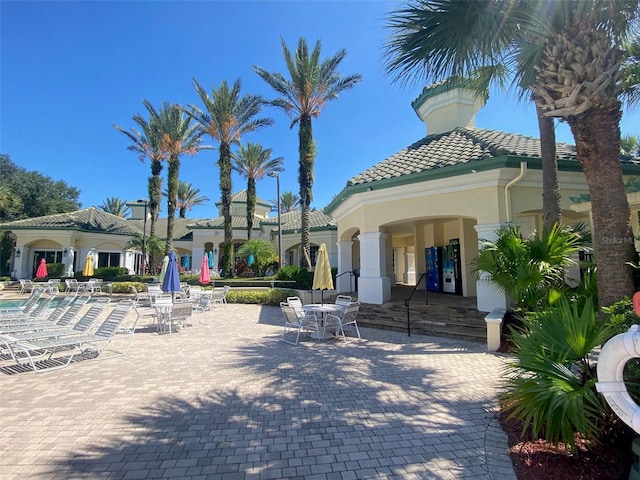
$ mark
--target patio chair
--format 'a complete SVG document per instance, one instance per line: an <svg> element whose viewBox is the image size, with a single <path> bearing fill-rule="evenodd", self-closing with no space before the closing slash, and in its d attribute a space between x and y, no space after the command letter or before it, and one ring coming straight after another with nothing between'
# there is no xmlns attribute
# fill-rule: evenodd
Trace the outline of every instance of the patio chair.
<svg viewBox="0 0 640 480"><path fill-rule="evenodd" d="M301 300L300 298L296 296L291 296L293 297L287 297L287 303L293 307L299 317L303 317L306 314L303 309L303 305Z"/></svg>
<svg viewBox="0 0 640 480"><path fill-rule="evenodd" d="M142 306L151 306L151 298L148 292L139 292L135 286L131 285L130 289L134 295L134 299L133 299L135 307Z"/></svg>
<svg viewBox="0 0 640 480"><path fill-rule="evenodd" d="M351 296L343 295L339 295L336 297L335 304L338 305L342 305L346 307L350 305L352 303L352 299Z"/></svg>
<svg viewBox="0 0 640 480"><path fill-rule="evenodd" d="M285 323L282 335L281 340L292 345L297 345L298 343L301 331L302 332L316 333L316 337L319 337L319 326L317 316L314 314L305 314L304 311L302 317L299 316L294 306L286 302L281 302L280 305L281 310L285 318ZM286 340L286 335L295 331L296 333L295 341Z"/></svg>
<svg viewBox="0 0 640 480"><path fill-rule="evenodd" d="M35 286L32 280L22 279L20 280L19 280L21 288L19 293L21 294L26 293L30 293L34 290Z"/></svg>
<svg viewBox="0 0 640 480"><path fill-rule="evenodd" d="M345 326L349 331L349 327L355 327L358 339L361 338L356 319L360 307L359 303L353 303L346 307L344 313L341 315L327 314L324 319L324 331L332 325L335 325L337 329L336 334L341 334L345 342L347 341L345 333Z"/></svg>
<svg viewBox="0 0 640 480"><path fill-rule="evenodd" d="M81 292L86 290L85 285L79 283L77 279L65 279L65 293L73 293L77 294Z"/></svg>
<svg viewBox="0 0 640 480"><path fill-rule="evenodd" d="M210 294L206 290L206 294L210 296L212 306L218 305L225 306L227 302L226 300L226 296L230 288L228 285L221 287L214 287Z"/></svg>
<svg viewBox="0 0 640 480"><path fill-rule="evenodd" d="M101 324L94 334L24 341L11 345L12 354L18 364L25 357L37 373L66 367L78 353L84 353L88 351L95 351L100 358L104 359L119 356L126 354L132 343L135 331L135 325L139 319L138 315L130 328L122 329L126 319L134 306L132 300L128 299L119 302ZM58 351L64 351L68 353L71 348L71 354L61 363L53 364L47 360L40 368L36 363L38 359L44 357L49 361ZM128 342L122 351L109 349L111 345L116 339L128 337ZM107 352L113 352L108 355L104 355Z"/></svg>
<svg viewBox="0 0 640 480"><path fill-rule="evenodd" d="M189 286L188 291L189 298L193 300L194 302L198 302L200 298L203 294L202 288L199 286Z"/></svg>
<svg viewBox="0 0 640 480"><path fill-rule="evenodd" d="M197 315L201 322L206 324L206 318L205 311L212 311L211 303L212 301L210 297L206 295L202 295L197 303L193 303L193 312Z"/></svg>
<svg viewBox="0 0 640 480"><path fill-rule="evenodd" d="M165 320L165 326L169 328L170 335L174 326L179 328L181 331L190 326L193 332L195 329L195 322L193 322L193 302L187 301L172 304L173 305L170 314Z"/></svg>

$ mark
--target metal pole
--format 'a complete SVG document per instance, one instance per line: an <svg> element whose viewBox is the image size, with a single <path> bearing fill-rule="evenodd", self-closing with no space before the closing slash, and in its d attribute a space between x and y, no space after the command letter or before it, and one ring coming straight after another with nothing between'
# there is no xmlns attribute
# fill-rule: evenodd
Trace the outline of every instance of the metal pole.
<svg viewBox="0 0 640 480"><path fill-rule="evenodd" d="M278 197L277 203L278 225L278 245L279 267L281 268L283 259L282 254L281 219L281 205L280 192L279 173L276 177L277 187L277 199Z"/></svg>
<svg viewBox="0 0 640 480"><path fill-rule="evenodd" d="M144 209L143 232L142 255L143 256L142 263L142 276L145 276L146 272L146 236L147 214L147 208L149 202L145 201L144 205Z"/></svg>

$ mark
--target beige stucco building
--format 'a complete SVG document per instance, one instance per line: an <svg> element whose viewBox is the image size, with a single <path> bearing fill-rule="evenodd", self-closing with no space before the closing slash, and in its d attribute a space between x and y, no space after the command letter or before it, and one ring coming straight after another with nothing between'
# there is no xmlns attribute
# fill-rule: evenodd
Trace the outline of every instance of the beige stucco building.
<svg viewBox="0 0 640 480"><path fill-rule="evenodd" d="M338 269L337 288L338 292L350 292L353 286L351 275L339 275L348 272L358 272L358 297L361 302L381 304L390 299L391 287L399 283L415 286L424 273L429 288L469 297L477 297L478 309L487 312L506 303L505 298L471 273L470 261L477 255L480 239L494 239L497 227L510 222L518 224L525 235L542 228L542 175L539 139L475 127L475 115L485 102L459 82L445 82L425 88L412 105L418 116L426 125L426 136L382 161L371 160L373 166L350 179L324 210L311 212L312 258L321 242L326 244L332 266ZM70 271L79 268L78 259L91 254L96 267L117 264L135 272L141 262L140 252L125 247L127 241L144 227L144 203L133 203L131 220L120 219L93 209L0 225L0 229L12 231L16 239L14 277L23 278L32 276L39 258L66 262ZM573 146L559 142L557 149L563 221L570 224L590 221L588 202L575 203L575 199L585 199L588 189ZM211 219L176 219L174 244L181 257L189 254L194 264L209 250L217 256L224 238L223 220L221 216ZM286 264L299 265L301 256L300 213L282 214L282 250ZM265 238L277 246L278 233L277 220L268 203L258 199L252 238ZM232 207L234 244L246 241L246 191L233 197ZM626 181L640 174L640 163L624 157L621 161ZM640 207L640 193L631 194L634 233L638 234L638 211ZM166 232L166 219L160 219L157 229L158 233Z"/></svg>

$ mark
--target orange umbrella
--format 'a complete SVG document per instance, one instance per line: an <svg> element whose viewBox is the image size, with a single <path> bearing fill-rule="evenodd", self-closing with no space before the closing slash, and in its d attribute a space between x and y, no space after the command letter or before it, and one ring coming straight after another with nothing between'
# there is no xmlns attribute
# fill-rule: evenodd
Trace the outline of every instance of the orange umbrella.
<svg viewBox="0 0 640 480"><path fill-rule="evenodd" d="M45 258L41 259L40 263L36 272L36 278L44 278L48 276L48 273Z"/></svg>

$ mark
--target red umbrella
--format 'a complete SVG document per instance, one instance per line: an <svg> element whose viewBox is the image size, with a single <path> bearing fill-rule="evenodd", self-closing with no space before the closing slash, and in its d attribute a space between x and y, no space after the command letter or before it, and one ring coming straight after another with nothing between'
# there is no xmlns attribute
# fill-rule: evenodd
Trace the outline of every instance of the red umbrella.
<svg viewBox="0 0 640 480"><path fill-rule="evenodd" d="M205 285L209 284L211 281L209 269L208 255L206 254L205 253L202 260L200 273L199 282L200 284Z"/></svg>
<svg viewBox="0 0 640 480"><path fill-rule="evenodd" d="M48 276L48 273L45 258L41 259L40 263L36 272L36 278L43 278Z"/></svg>

